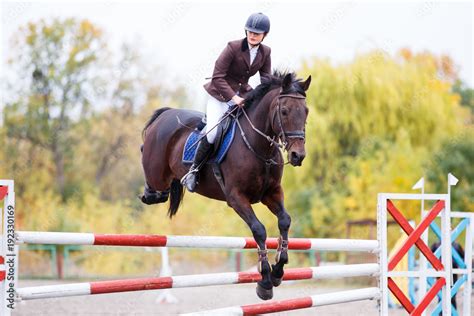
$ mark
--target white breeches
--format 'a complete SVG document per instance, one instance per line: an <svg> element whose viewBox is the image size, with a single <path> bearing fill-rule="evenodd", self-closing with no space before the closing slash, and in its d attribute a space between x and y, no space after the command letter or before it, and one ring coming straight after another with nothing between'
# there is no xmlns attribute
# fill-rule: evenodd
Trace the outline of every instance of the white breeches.
<svg viewBox="0 0 474 316"><path fill-rule="evenodd" d="M207 135L207 139L210 144L214 143L216 137L217 129L216 125L222 117L225 112L229 109L229 105L225 102L220 101L209 95L209 97L206 108L207 124L205 130L206 134L210 130L211 130Z"/></svg>

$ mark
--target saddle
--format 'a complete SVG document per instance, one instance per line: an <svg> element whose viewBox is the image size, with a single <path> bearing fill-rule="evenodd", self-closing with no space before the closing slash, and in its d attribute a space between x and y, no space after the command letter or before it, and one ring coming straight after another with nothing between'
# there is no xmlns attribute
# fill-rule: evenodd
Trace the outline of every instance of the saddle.
<svg viewBox="0 0 474 316"><path fill-rule="evenodd" d="M229 115L217 126L217 132L212 152L207 162L212 166L213 173L223 192L225 192L225 182L220 167L220 163L224 160L227 153L232 144L234 139L238 116ZM192 164L196 153L199 142L202 137L205 137L202 131L206 125L201 123L194 131L191 132L186 141L183 151L183 155L182 162L185 164Z"/></svg>
<svg viewBox="0 0 474 316"><path fill-rule="evenodd" d="M236 126L236 117L231 115L230 115L219 124L217 128L217 132L212 152L207 163L210 164L220 164L224 159L234 139ZM196 153L199 142L202 137L205 137L202 131L206 125L201 123L195 130L191 132L186 141L183 151L182 162L185 164L192 164Z"/></svg>

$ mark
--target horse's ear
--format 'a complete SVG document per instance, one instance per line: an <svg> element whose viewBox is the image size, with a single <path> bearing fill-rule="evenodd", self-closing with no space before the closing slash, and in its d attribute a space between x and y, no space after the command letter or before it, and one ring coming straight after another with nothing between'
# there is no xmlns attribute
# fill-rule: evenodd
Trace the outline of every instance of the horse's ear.
<svg viewBox="0 0 474 316"><path fill-rule="evenodd" d="M293 81L293 77L291 73L288 73L284 78L282 82L282 89L283 91L288 90L291 86Z"/></svg>
<svg viewBox="0 0 474 316"><path fill-rule="evenodd" d="M309 75L309 76L306 80L306 81L300 83L302 88L303 88L304 91L307 91L310 85L311 81L311 75Z"/></svg>

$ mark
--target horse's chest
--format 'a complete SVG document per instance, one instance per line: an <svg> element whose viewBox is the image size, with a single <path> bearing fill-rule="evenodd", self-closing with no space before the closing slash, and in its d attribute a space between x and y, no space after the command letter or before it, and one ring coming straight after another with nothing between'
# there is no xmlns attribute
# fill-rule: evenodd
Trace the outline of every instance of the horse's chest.
<svg viewBox="0 0 474 316"><path fill-rule="evenodd" d="M261 196L261 193L280 183L282 172L278 166L271 166L267 168L263 163L260 163L252 166L248 166L240 165L233 168L234 173L230 180L232 185L238 185L247 195L251 195L257 198Z"/></svg>

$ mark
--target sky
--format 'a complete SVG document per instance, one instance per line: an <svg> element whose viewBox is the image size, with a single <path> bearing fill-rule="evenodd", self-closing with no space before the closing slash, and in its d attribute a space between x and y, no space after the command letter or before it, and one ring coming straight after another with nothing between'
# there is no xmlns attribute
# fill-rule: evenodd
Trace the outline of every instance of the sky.
<svg viewBox="0 0 474 316"><path fill-rule="evenodd" d="M297 70L303 61L312 57L327 58L335 64L349 62L357 55L375 49L381 49L393 55L401 48L408 47L414 52L429 51L436 54L446 54L452 57L459 70L460 78L470 86L474 87L473 68L473 2L423 2L419 1L385 2L358 1L353 2L263 1L180 1L141 2L87 1L83 3L42 1L35 3L1 1L2 64L4 68L10 41L18 27L28 22L50 17L65 17L87 18L104 29L107 39L114 48L125 42L133 43L140 52L147 64L160 66L163 70L159 75L183 84L198 99L205 95L202 85L212 73L214 62L228 41L245 37L243 27L248 16L254 12L262 12L268 15L271 21L271 30L264 42L272 48L272 68L286 68ZM258 79L252 78L251 85L258 84Z"/></svg>

